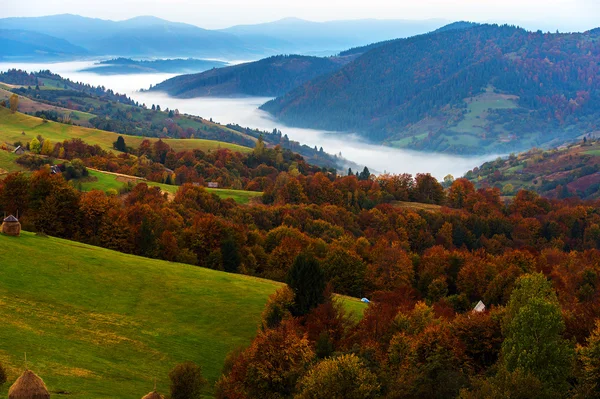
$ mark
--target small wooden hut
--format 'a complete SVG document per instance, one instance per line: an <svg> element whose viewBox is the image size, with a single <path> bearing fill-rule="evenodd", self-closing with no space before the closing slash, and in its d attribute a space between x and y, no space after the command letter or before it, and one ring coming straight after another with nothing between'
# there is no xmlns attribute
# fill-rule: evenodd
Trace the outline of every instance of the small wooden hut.
<svg viewBox="0 0 600 399"><path fill-rule="evenodd" d="M16 381L10 388L8 394L8 399L50 399L50 394L43 380L33 372L27 369Z"/></svg>
<svg viewBox="0 0 600 399"><path fill-rule="evenodd" d="M1 228L2 233L7 235L16 236L20 236L21 226L17 218L12 215L9 216L3 219L3 222Z"/></svg>

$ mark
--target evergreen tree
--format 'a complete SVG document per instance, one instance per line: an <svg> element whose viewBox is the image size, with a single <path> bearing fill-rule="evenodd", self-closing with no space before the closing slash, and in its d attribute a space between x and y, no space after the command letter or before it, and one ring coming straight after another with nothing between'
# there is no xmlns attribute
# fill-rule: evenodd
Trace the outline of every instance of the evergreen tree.
<svg viewBox="0 0 600 399"><path fill-rule="evenodd" d="M371 174L368 168L365 166L363 170L360 174L359 176L359 180L367 180L370 178Z"/></svg>
<svg viewBox="0 0 600 399"><path fill-rule="evenodd" d="M325 301L324 292L326 284L324 273L318 261L313 257L305 253L301 253L296 258L291 268L288 273L286 281L296 296L292 312L295 316L300 316L308 314L313 309Z"/></svg>
<svg viewBox="0 0 600 399"><path fill-rule="evenodd" d="M237 272L239 267L241 263L241 257L237 243L234 238L230 236L223 241L221 245L221 252L223 268L227 272L233 273Z"/></svg>
<svg viewBox="0 0 600 399"><path fill-rule="evenodd" d="M126 152L127 150L126 144L124 138L121 136L119 136L116 141L117 142L113 143L113 147L117 150L122 152Z"/></svg>

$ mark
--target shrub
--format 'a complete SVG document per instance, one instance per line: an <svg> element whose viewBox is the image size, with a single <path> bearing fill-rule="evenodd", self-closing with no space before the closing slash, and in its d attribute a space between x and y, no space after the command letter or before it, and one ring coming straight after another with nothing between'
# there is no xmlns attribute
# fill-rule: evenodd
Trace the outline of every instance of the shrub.
<svg viewBox="0 0 600 399"><path fill-rule="evenodd" d="M201 367L194 363L189 361L177 365L169 374L169 378L171 382L170 389L171 399L196 399L200 398L202 388L207 382L203 377Z"/></svg>

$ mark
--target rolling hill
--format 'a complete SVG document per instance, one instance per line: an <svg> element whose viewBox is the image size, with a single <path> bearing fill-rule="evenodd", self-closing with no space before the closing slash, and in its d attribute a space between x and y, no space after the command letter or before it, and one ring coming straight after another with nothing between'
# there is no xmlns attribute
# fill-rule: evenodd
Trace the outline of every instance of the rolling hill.
<svg viewBox="0 0 600 399"><path fill-rule="evenodd" d="M600 142L591 138L584 141L580 141L549 150L533 149L524 153L488 162L468 172L465 176L473 182L477 187L496 187L507 197L514 195L520 190L530 190L549 198L563 199L573 197L589 200L600 199Z"/></svg>
<svg viewBox="0 0 600 399"><path fill-rule="evenodd" d="M40 118L18 113L13 114L6 108L0 106L0 141L12 143L19 141L26 142L39 135L49 139L54 142L79 138L91 145L98 145L106 150L113 150L113 144L117 139L119 134L107 131L49 121L45 122ZM163 139L167 144L177 151L196 149L207 151L226 148L239 152L251 152L250 148L218 141L198 139ZM145 139L152 141L159 140L147 137L122 135L129 146L136 147Z"/></svg>
<svg viewBox="0 0 600 399"><path fill-rule="evenodd" d="M209 96L223 97L244 95L273 97L284 94L289 91L318 76L326 74L337 70L351 59L345 57L337 57L325 58L294 55L288 56L275 56L257 61L228 67L220 68L196 74L178 76L167 80L153 87L152 90L167 92L169 95L182 98Z"/></svg>
<svg viewBox="0 0 600 399"><path fill-rule="evenodd" d="M191 266L138 257L61 239L40 237L29 232L17 238L0 235L0 318L4 321L0 333L0 360L8 370L9 381L13 381L23 369L23 353L27 352L30 367L42 376L54 398L61 392L78 399L89 399L101 397L128 398L141 396L151 389L155 377L160 391L168 391L167 373L177 363L191 359L201 365L205 376L210 381L203 392L210 396L215 379L219 376L226 353L239 345L247 345L256 332L261 312L267 298L280 285L270 281ZM349 309L359 312L364 306L357 300L345 299ZM9 383L0 388L0 395L6 395Z"/></svg>
<svg viewBox="0 0 600 399"><path fill-rule="evenodd" d="M505 153L564 141L595 130L600 120L600 35L597 31L571 34L545 34L541 32L530 32L511 26L481 25L466 29L444 31L393 41L369 51L336 72L317 78L261 107L288 124L305 127L355 132L372 141L395 146L421 150L470 154L487 153Z"/></svg>

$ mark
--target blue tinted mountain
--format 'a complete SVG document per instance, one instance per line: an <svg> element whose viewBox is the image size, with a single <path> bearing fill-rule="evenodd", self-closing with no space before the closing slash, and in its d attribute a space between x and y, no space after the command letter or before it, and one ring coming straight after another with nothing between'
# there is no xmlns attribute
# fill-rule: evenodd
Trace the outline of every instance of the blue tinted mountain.
<svg viewBox="0 0 600 399"><path fill-rule="evenodd" d="M275 56L257 61L223 68L213 69L202 73L178 76L165 81L155 86L152 90L164 91L173 96L184 98L208 96L224 97L229 96L258 96L273 97L284 94L289 91L318 76L326 74L339 69L352 58L344 57L333 57L325 58L293 55L288 56Z"/></svg>

